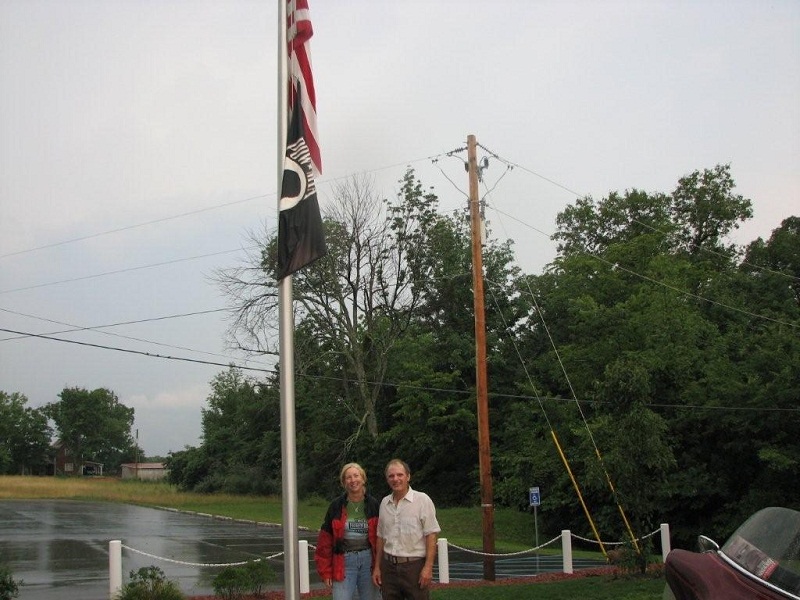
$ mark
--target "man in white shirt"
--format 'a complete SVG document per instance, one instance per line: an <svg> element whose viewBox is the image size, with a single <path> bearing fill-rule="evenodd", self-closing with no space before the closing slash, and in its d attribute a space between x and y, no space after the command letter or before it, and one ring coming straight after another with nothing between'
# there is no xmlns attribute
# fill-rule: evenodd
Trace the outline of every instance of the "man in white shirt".
<svg viewBox="0 0 800 600"><path fill-rule="evenodd" d="M433 502L427 494L411 489L410 484L411 473L408 465L400 459L393 459L387 465L385 472L387 483L393 492L381 500L377 533L377 558L373 570L373 582L380 587L383 600L428 600L430 596L430 587L437 547L437 535L440 531Z"/></svg>

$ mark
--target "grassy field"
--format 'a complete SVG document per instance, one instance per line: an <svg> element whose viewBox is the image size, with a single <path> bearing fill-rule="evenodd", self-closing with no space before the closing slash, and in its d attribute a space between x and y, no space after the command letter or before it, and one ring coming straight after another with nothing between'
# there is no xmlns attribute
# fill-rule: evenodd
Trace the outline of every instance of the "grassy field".
<svg viewBox="0 0 800 600"><path fill-rule="evenodd" d="M280 523L282 518L282 504L279 496L267 497L239 496L223 494L200 494L180 492L173 486L160 482L125 481L113 478L61 478L0 476L0 498L65 499L122 502L148 506L161 506L263 522ZM496 509L495 514L495 527L498 552L516 551L532 547L535 539L533 516L516 510ZM437 516L448 540L462 546L480 549L482 544L481 508L444 508L437 511ZM298 525L315 531L322 522L329 500L319 498L301 500L298 505ZM548 540L541 534L540 543Z"/></svg>
<svg viewBox="0 0 800 600"><path fill-rule="evenodd" d="M255 497L218 494L199 494L180 492L168 484L157 482L124 481L110 478L52 478L0 476L0 499L66 499L130 503L139 505L165 507L264 522L281 523L282 504L280 497ZM514 585L492 585L473 588L439 588L432 592L433 600L515 600L532 597L544 600L614 599L619 600L661 600L664 583L662 577L591 577L557 582ZM495 532L497 552L512 552L535 546L533 516L516 510L498 509L495 513ZM480 549L482 536L481 509L477 507L444 509L436 511L444 534L450 542L465 547ZM329 500L313 498L298 503L298 524L315 531L322 521ZM575 556L593 553L574 551ZM561 552L558 543L552 551ZM540 544L548 540L541 534Z"/></svg>

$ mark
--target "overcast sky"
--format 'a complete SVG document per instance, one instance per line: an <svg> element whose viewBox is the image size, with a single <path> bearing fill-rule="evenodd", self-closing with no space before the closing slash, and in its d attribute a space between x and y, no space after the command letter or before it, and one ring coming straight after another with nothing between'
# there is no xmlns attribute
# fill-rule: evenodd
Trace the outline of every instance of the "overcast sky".
<svg viewBox="0 0 800 600"><path fill-rule="evenodd" d="M599 199L616 190L672 191L681 175L729 162L739 193L753 201L755 217L732 237L740 245L767 236L788 216L800 214L800 1L652 1L309 0L315 33L311 44L324 172L318 184L323 209L336 180L367 171L381 194L393 198L408 164L438 193L444 210L465 206L466 174L460 159L445 156L474 134L482 146L517 166L510 172L494 158L484 176L493 235L514 240L519 264L528 273L538 273L555 255L555 215L582 194ZM0 328L131 350L224 363L244 360L224 346L226 300L209 278L215 269L241 265L250 232L276 227L276 137L277 1L0 0ZM156 358L0 332L0 391L25 393L32 407L55 401L63 387L110 388L135 412L140 445L152 456L199 444L201 414L212 378L224 368ZM82 333L53 332L141 321Z"/></svg>

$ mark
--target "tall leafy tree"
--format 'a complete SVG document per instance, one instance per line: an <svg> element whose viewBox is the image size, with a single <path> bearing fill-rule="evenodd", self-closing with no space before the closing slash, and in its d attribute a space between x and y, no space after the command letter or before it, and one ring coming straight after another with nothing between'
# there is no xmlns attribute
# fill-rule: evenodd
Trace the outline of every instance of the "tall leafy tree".
<svg viewBox="0 0 800 600"><path fill-rule="evenodd" d="M25 474L42 472L47 461L51 431L44 411L26 406L28 398L20 393L7 393L0 390L0 473L12 473Z"/></svg>
<svg viewBox="0 0 800 600"><path fill-rule="evenodd" d="M183 489L205 492L223 491L232 493L259 494L279 493L281 488L280 425L278 390L271 379L261 382L244 375L241 369L232 367L215 376L211 383L211 392L207 399L207 407L202 409L202 433L200 446L171 453L166 462L169 469L169 480Z"/></svg>
<svg viewBox="0 0 800 600"><path fill-rule="evenodd" d="M123 405L113 391L103 388L92 390L74 387L64 389L59 395L60 401L46 405L47 414L54 423L56 436L67 445L75 456L82 461L90 460L104 463L108 471L114 472L124 460L133 460L136 454L135 445L131 432L134 420L134 409Z"/></svg>
<svg viewBox="0 0 800 600"><path fill-rule="evenodd" d="M293 288L299 326L313 332L313 336L297 339L297 371L322 369L328 376L333 365L338 377L351 381L342 397L362 427L356 428L375 438L379 432L378 414L380 398L380 384L385 378L391 346L403 335L420 303L424 289L418 282L428 276L430 261L426 251L429 232L437 220L437 198L418 181L412 169L400 180L401 187L394 201L382 200L376 193L369 178L357 176L338 185L324 215L329 252L327 256L295 275ZM263 248L258 264L243 270L220 273L218 278L224 290L233 299L235 315L234 334L260 340L252 345L274 353L278 306L271 272L275 254L275 239L262 240ZM318 351L320 346L337 355L336 365ZM310 344L307 352L300 344L305 341Z"/></svg>
<svg viewBox="0 0 800 600"><path fill-rule="evenodd" d="M445 216L438 211L438 198L409 170L404 174L395 200L379 200L368 179L357 177L338 185L324 215L329 254L293 277L295 304L296 402L299 422L298 451L303 473L325 473L350 456L368 463L370 455L400 448L394 442L409 440L408 428L427 428L433 440L438 434L458 440L459 452L441 456L446 461L419 466L418 477L427 478L426 473L452 473L455 462L472 469L477 463L474 420L474 329L470 237L464 213ZM271 343L260 329L270 330L275 324L276 301L269 276L274 241L265 241L259 263L248 270L222 274L221 283L236 303L238 336L263 339L248 345L266 348ZM491 244L486 250L484 262L488 280L492 286L492 309L489 313L490 344L495 348L506 338L498 333L517 322L524 311L512 306L518 275L510 245ZM421 391L427 386L438 389L446 385L456 393ZM469 498L463 486L452 492L451 497ZM428 409L442 416L433 419Z"/></svg>
<svg viewBox="0 0 800 600"><path fill-rule="evenodd" d="M800 217L793 216L784 220L767 241L759 238L749 245L741 269L759 286L759 293L753 295L761 297L773 306L763 306L769 310L776 310L780 315L791 309L791 303L800 307ZM768 294L763 293L768 290Z"/></svg>
<svg viewBox="0 0 800 600"><path fill-rule="evenodd" d="M731 429L702 407L743 398L733 394L737 361L729 354L728 334L739 318L722 307L737 304L735 247L725 241L727 234L750 215L750 201L736 195L728 166L719 166L683 177L672 194L647 194L638 190L612 194L598 202L582 198L558 216L560 253L546 274L531 280L534 291L541 296L540 311L558 352L547 348L542 324L533 319L524 336L526 349L540 352L532 373L550 394L571 397L573 390L586 405L586 430L577 426L563 435L567 443L577 445L577 463L589 483L590 499L602 506L608 505L592 474L598 470L587 431L594 432L610 474L635 520L644 524L667 499L694 507L693 516L706 520L717 505L719 496L734 492L733 482L719 476L736 470L723 452L711 458L702 455L704 444ZM612 513L600 509L601 518L611 525ZM682 449L673 464L671 457L675 447Z"/></svg>
<svg viewBox="0 0 800 600"><path fill-rule="evenodd" d="M711 169L698 170L681 178L671 196L670 212L672 219L676 226L675 235L676 242L679 249L693 256L699 256L710 251L712 256L721 254L733 255L736 251L735 244L725 241L726 236L743 222L752 217L752 202L734 193L735 184L728 165L717 165Z"/></svg>
<svg viewBox="0 0 800 600"><path fill-rule="evenodd" d="M729 351L740 367L732 379L735 385L734 391L742 404L752 409L751 418L738 425L736 439L739 444L730 443L738 464L741 500L730 514L732 518L741 517L764 505L786 503L785 498L800 498L800 418L796 417L797 399L800 395L800 283L800 218L794 216L785 219L766 241L760 238L749 245L735 282L735 293L750 310L737 319L734 326L729 327Z"/></svg>

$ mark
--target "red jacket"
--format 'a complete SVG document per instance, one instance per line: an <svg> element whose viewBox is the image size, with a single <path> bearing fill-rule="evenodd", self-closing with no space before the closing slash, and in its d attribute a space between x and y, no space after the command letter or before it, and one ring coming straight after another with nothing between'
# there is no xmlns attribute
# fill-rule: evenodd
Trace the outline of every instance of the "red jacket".
<svg viewBox="0 0 800 600"><path fill-rule="evenodd" d="M325 519L319 532L314 557L318 574L324 580L329 578L335 581L343 581L345 577L343 542L347 516L347 495L345 493L331 503L326 514ZM372 553L373 566L376 556L377 530L379 507L379 501L369 495L365 495L365 513L368 523L368 539Z"/></svg>

